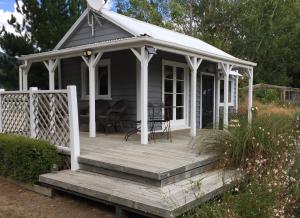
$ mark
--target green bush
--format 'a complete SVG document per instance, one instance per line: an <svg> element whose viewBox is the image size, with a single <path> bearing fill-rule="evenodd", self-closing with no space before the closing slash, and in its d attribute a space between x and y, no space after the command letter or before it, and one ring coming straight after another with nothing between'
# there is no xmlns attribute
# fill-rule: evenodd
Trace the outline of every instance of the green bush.
<svg viewBox="0 0 300 218"><path fill-rule="evenodd" d="M278 102L280 99L279 95L277 91L273 89L259 89L254 91L254 96L255 98L263 103L269 103Z"/></svg>
<svg viewBox="0 0 300 218"><path fill-rule="evenodd" d="M287 147L286 144L287 141L292 141L295 139L290 137L290 134L292 134L292 130L295 129L293 120L292 116L282 115L278 115L275 114L271 115L262 115L254 119L251 127L248 126L248 122L247 117L243 116L236 119L239 121L235 128L232 128L227 131L218 132L210 136L208 141L213 142L214 146L219 148L221 153L225 155L228 160L234 165L238 166L243 163L248 159L252 158L258 155L275 155L275 153ZM286 141L281 141L282 137L286 139Z"/></svg>
<svg viewBox="0 0 300 218"><path fill-rule="evenodd" d="M19 181L27 183L37 183L39 175L50 172L54 164L61 165L62 161L54 146L45 141L39 140L35 140L28 138L16 136L6 135L0 135L0 175Z"/></svg>

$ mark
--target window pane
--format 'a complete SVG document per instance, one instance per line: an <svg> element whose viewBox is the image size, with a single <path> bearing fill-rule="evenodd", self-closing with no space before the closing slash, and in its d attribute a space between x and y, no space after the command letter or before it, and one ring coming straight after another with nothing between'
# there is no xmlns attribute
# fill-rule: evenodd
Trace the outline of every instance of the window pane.
<svg viewBox="0 0 300 218"><path fill-rule="evenodd" d="M99 91L98 89L99 93L97 94L102 95L108 95L108 67L106 66L101 66L97 69L99 70L98 77Z"/></svg>
<svg viewBox="0 0 300 218"><path fill-rule="evenodd" d="M184 69L179 67L176 68L177 80L184 80Z"/></svg>
<svg viewBox="0 0 300 218"><path fill-rule="evenodd" d="M220 80L220 103L224 103L224 80ZM233 81L229 80L228 93L228 103L232 103L232 82Z"/></svg>
<svg viewBox="0 0 300 218"><path fill-rule="evenodd" d="M173 79L173 67L171 66L167 66L166 64L165 69L165 78L168 79Z"/></svg>
<svg viewBox="0 0 300 218"><path fill-rule="evenodd" d="M184 81L177 81L177 88L176 93L184 93Z"/></svg>
<svg viewBox="0 0 300 218"><path fill-rule="evenodd" d="M173 106L173 94L165 94L165 106L169 107Z"/></svg>
<svg viewBox="0 0 300 218"><path fill-rule="evenodd" d="M182 107L180 108L176 108L176 118L177 120L184 119L184 108Z"/></svg>
<svg viewBox="0 0 300 218"><path fill-rule="evenodd" d="M165 108L164 119L167 120L173 120L173 108L171 107L169 108Z"/></svg>
<svg viewBox="0 0 300 218"><path fill-rule="evenodd" d="M89 70L87 66L84 73L85 73L85 90L84 90L86 95L89 95Z"/></svg>
<svg viewBox="0 0 300 218"><path fill-rule="evenodd" d="M176 97L176 106L184 106L184 95L182 94L177 94Z"/></svg>
<svg viewBox="0 0 300 218"><path fill-rule="evenodd" d="M224 80L220 80L220 103L224 103Z"/></svg>
<svg viewBox="0 0 300 218"><path fill-rule="evenodd" d="M165 92L173 93L173 80L165 80Z"/></svg>

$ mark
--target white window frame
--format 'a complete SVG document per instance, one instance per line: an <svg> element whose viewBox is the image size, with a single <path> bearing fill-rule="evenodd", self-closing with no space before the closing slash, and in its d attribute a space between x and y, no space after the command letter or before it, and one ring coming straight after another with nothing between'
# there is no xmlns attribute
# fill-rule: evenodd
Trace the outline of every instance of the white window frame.
<svg viewBox="0 0 300 218"><path fill-rule="evenodd" d="M171 122L172 129L181 129L188 128L189 122L189 68L187 64L180 62L172 61L163 59L162 62L162 102L165 103L164 101L165 89L164 85L165 75L165 66L179 67L184 69L184 78L185 88L184 93L185 91L184 98L184 119L180 120L174 120L176 114L173 113L173 119ZM164 110L162 110L162 114L164 117ZM174 103L174 98L173 101Z"/></svg>
<svg viewBox="0 0 300 218"><path fill-rule="evenodd" d="M95 76L95 88L96 94L95 96L96 100L112 100L111 95L111 63L110 59L102 59L104 60L100 60L98 64L96 65ZM101 95L98 93L97 93L99 89L99 73L98 68L101 66L107 66L108 68L108 94L106 95ZM88 100L89 98L89 96L86 92L85 94L87 80L87 76L85 76L89 73L87 69L88 69L85 63L83 62L82 61L81 68L81 99L84 100Z"/></svg>
<svg viewBox="0 0 300 218"><path fill-rule="evenodd" d="M228 100L228 106L234 106L234 82L235 82L234 78L230 77L229 80L230 83L231 81L231 90L229 90L231 94L231 100L229 103L229 97ZM224 78L221 77L220 80L220 94L219 92L220 99L219 106L224 106L224 102L221 102L221 83L222 79L224 82ZM225 82L224 85L225 87Z"/></svg>

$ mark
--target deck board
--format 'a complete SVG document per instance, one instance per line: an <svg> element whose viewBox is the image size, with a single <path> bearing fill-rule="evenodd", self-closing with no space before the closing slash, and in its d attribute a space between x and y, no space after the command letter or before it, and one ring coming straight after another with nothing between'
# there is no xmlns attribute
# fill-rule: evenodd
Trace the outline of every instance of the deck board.
<svg viewBox="0 0 300 218"><path fill-rule="evenodd" d="M188 208L188 205L196 205L196 204L212 197L212 195L216 194L216 190L220 190L225 184L231 183L234 179L234 172L232 171L222 172L217 170L205 173L199 175L161 188L136 182L108 176L88 172L79 170L75 172L67 171L63 171L56 173L48 174L40 176L40 181L59 188L109 202L115 204L159 216L166 217L172 217L177 214L181 213Z"/></svg>
<svg viewBox="0 0 300 218"><path fill-rule="evenodd" d="M89 138L87 133L81 133L81 152L80 159L90 160L90 162L99 162L98 165L101 166L106 165L114 168L117 167L128 170L135 169L136 171L147 172L150 174L157 174L159 178L163 174L171 173L171 175L175 175L184 171L192 169L206 164L207 160L216 159L219 154L215 151L207 148L199 142L197 147L189 135L189 130L184 131L177 131L173 132L173 141L171 142L164 138L157 139L156 141L150 141L150 145L141 145L139 142L139 135L135 135L127 142L124 141L123 135L119 134L103 135L105 134L98 134L96 138ZM203 137L211 132L211 130L198 130L198 137Z"/></svg>

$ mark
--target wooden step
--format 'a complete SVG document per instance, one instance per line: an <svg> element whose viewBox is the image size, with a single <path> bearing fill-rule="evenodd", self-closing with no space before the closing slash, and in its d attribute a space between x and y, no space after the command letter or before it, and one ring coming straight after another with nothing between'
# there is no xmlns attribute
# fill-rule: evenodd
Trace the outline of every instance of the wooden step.
<svg viewBox="0 0 300 218"><path fill-rule="evenodd" d="M205 172L214 168L216 164L219 159L219 156L215 154L208 155L202 155L195 158L194 156L193 161L185 162L181 164L174 165L163 163L161 164L169 167L162 167L158 164L147 164L148 159L138 164L134 163L133 165L130 161L121 161L117 159L111 158L107 158L103 156L97 156L96 158L89 156L83 156L83 155L79 157L79 162L81 166L81 169L93 172L127 179L135 181L144 182L157 186L162 186L176 182Z"/></svg>
<svg viewBox="0 0 300 218"><path fill-rule="evenodd" d="M112 167L117 170L113 170L107 167L101 167L93 165L87 164L86 165L86 161L81 160L80 163L80 169L85 171L112 176L119 178L125 179L138 182L140 183L147 184L154 186L161 187L178 182L185 179L192 177L211 170L215 169L217 166L218 161L214 160L213 159L211 163L208 163L205 165L188 170L175 175L171 175L162 179L158 179L159 175L155 177L150 177L154 174L147 172L143 172L143 176L132 173L132 170L124 170L124 168L119 169L115 167Z"/></svg>
<svg viewBox="0 0 300 218"><path fill-rule="evenodd" d="M207 172L173 184L162 187L157 187L132 181L80 170L78 171L62 171L55 173L46 174L40 176L40 182L51 186L55 188L102 202L103 202L137 211L137 212L161 217L174 217L212 198L222 192L225 186L232 183L235 179L235 173L231 171L222 172L218 170Z"/></svg>

